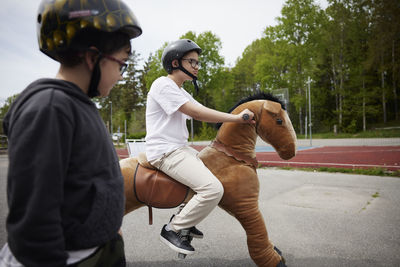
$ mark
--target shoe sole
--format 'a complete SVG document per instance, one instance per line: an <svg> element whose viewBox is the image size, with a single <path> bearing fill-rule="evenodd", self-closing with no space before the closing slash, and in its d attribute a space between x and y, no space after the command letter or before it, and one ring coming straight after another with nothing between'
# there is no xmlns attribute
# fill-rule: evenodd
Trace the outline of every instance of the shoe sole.
<svg viewBox="0 0 400 267"><path fill-rule="evenodd" d="M189 235L194 238L202 239L204 236L205 235L196 235L192 233L189 234Z"/></svg>
<svg viewBox="0 0 400 267"><path fill-rule="evenodd" d="M173 250L179 253L185 254L188 255L194 254L195 251L191 251L187 250L177 247L171 243L166 239L160 235L160 241L165 244Z"/></svg>

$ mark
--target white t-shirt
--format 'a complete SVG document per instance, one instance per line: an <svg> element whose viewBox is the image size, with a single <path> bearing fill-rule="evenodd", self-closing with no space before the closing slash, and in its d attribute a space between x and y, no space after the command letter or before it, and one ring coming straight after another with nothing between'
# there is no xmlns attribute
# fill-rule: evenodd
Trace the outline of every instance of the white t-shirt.
<svg viewBox="0 0 400 267"><path fill-rule="evenodd" d="M167 77L160 77L154 81L147 96L146 117L146 156L149 161L160 158L165 154L183 146L187 145L189 135L186 123L186 121L191 118L178 110L182 105L190 101L196 104L201 105L188 93L184 89L179 87L173 80Z"/></svg>

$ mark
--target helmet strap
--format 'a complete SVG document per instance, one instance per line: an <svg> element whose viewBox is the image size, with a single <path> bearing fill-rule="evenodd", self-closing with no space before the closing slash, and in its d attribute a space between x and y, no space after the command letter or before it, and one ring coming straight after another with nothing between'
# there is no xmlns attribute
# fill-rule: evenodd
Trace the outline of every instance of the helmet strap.
<svg viewBox="0 0 400 267"><path fill-rule="evenodd" d="M194 86L196 91L196 95L198 95L199 91L199 88L197 82L197 77L184 68L181 63L181 60L179 60L179 66L177 67L175 67L175 69L179 69L180 70L186 74L190 77L192 78L192 82Z"/></svg>
<svg viewBox="0 0 400 267"><path fill-rule="evenodd" d="M100 94L98 91L98 87L100 80L101 76L101 72L99 64L100 60L102 57L101 53L100 53L94 66L88 90L88 96L91 98L101 95Z"/></svg>

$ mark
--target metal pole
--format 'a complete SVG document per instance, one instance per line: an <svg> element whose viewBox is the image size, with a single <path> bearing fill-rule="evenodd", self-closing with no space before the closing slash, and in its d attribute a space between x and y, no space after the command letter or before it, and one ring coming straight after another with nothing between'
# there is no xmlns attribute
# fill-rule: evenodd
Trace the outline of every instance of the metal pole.
<svg viewBox="0 0 400 267"><path fill-rule="evenodd" d="M308 117L306 113L305 120L305 124L304 122L305 130L305 138L306 140L308 135L307 135L308 121Z"/></svg>
<svg viewBox="0 0 400 267"><path fill-rule="evenodd" d="M112 101L110 101L110 131L111 137L113 134L112 119Z"/></svg>
<svg viewBox="0 0 400 267"><path fill-rule="evenodd" d="M127 122L125 119L124 124L124 139L126 140L127 126Z"/></svg>
<svg viewBox="0 0 400 267"><path fill-rule="evenodd" d="M312 146L312 126L311 109L311 94L310 85L311 81L309 76L308 79L308 92L309 108L309 126L310 142L310 146Z"/></svg>
<svg viewBox="0 0 400 267"><path fill-rule="evenodd" d="M305 139L307 139L308 135L307 136L308 130L308 112L307 108L308 94L308 88L307 90L308 86L306 89L306 98L305 113L305 120L304 124L305 130ZM308 80L306 83L308 84Z"/></svg>

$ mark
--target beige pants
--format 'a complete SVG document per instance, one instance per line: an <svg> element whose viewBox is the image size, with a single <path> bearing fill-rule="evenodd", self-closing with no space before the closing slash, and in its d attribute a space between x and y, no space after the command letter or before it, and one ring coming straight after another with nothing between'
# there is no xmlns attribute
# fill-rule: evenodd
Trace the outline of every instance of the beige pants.
<svg viewBox="0 0 400 267"><path fill-rule="evenodd" d="M223 195L223 187L220 182L203 163L197 156L198 152L194 149L190 147L182 147L174 151L166 154L159 159L149 161L152 165L176 180L188 186L196 193L192 198L185 206L180 213L175 216L170 225L173 230L178 231L182 229L186 229L196 225L200 222L217 206Z"/></svg>

